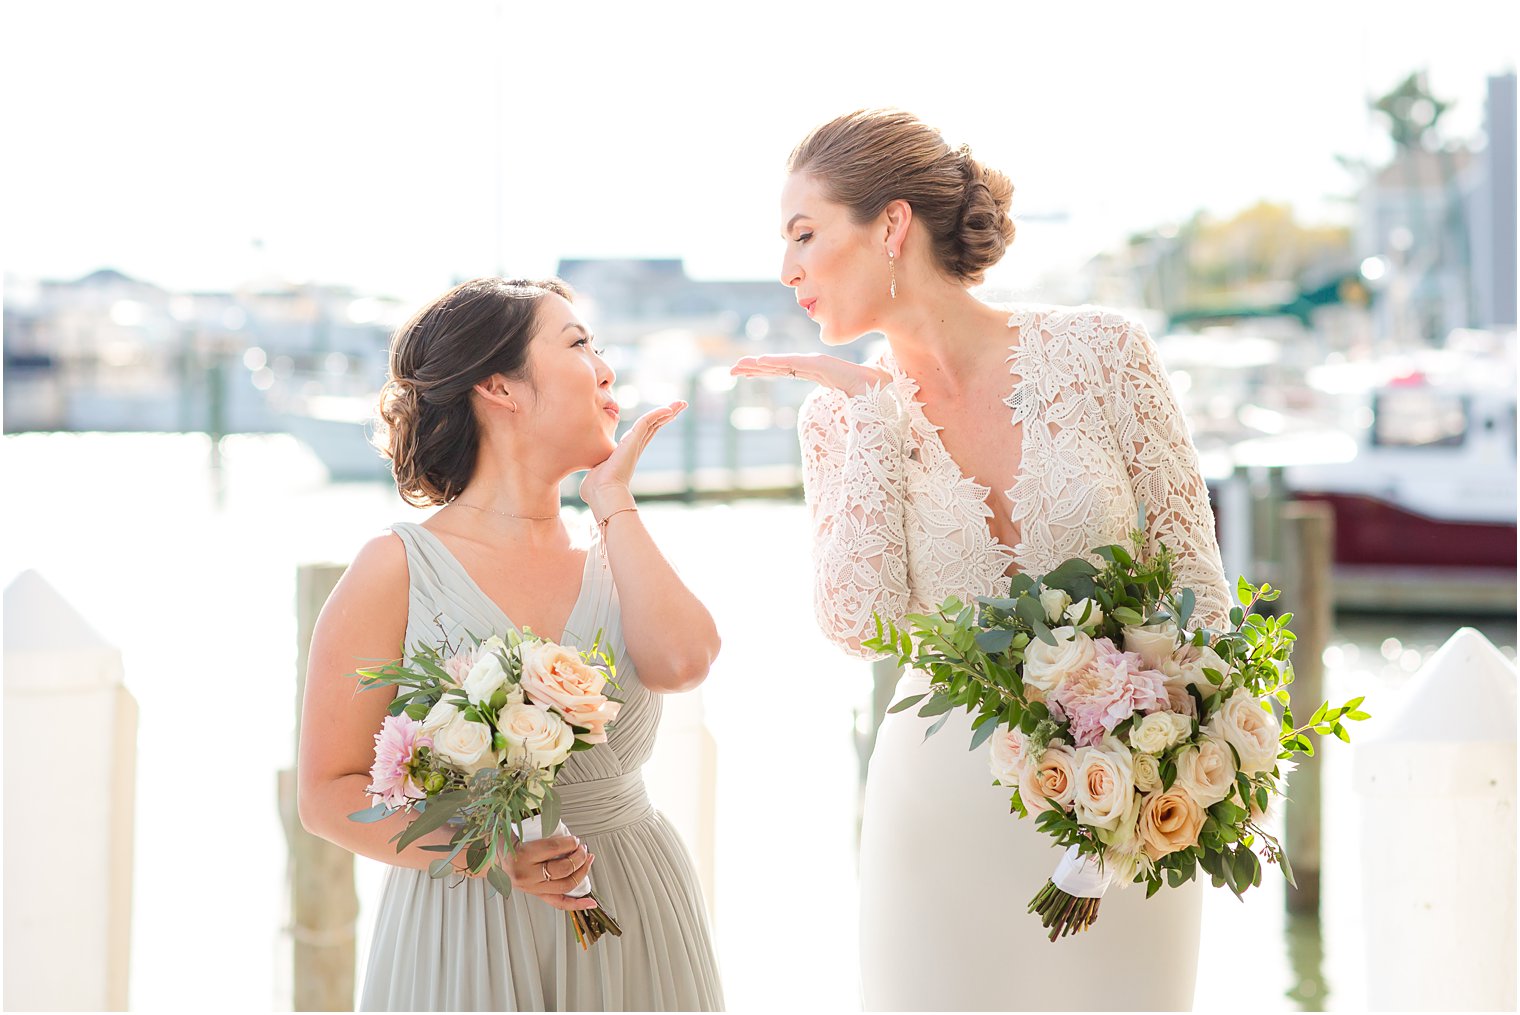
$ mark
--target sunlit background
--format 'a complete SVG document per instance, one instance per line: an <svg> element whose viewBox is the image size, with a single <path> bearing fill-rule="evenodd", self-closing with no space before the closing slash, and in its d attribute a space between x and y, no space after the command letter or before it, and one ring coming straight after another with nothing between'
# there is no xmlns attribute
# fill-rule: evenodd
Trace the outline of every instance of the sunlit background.
<svg viewBox="0 0 1520 1015"><path fill-rule="evenodd" d="M1475 626L1511 664L1515 656L1515 11L1495 3L856 4L178 3L9 5L0 16L9 147L0 169L0 254L4 270L5 581L34 568L120 658L138 713L132 805L125 936L100 942L110 974L73 955L74 982L106 981L137 1010L291 1009L299 988L291 954L314 939L293 918L276 774L293 763L298 567L343 560L388 522L425 516L400 504L365 436L390 332L425 299L478 274L561 275L575 285L616 369L625 410L685 397L694 407L650 448L639 484L652 531L719 619L725 653L701 693L671 701L650 788L693 846L707 888L731 1008L857 1007L854 861L858 792L887 676L834 650L814 629L794 426L803 386L734 382L727 365L753 351L816 350L816 332L779 281L778 197L787 154L810 126L855 107L907 107L1014 180L1018 239L982 290L989 301L1101 302L1140 316L1155 335L1205 462L1228 569L1292 583L1305 567L1287 505L1319 503L1333 516L1334 627L1320 646L1326 697L1366 695L1375 721L1419 704L1424 668L1455 630ZM1333 743L1323 753L1323 898L1305 912L1271 878L1242 905L1223 891L1209 895L1197 1007L1239 1007L1234 951L1251 939L1260 970L1252 1008L1352 1010L1378 1001L1379 885L1367 883L1354 749ZM20 868L81 807L14 751L13 724L46 685L24 671L59 623L34 621L42 599L6 593L6 1007L35 1007L14 943L41 933L21 908L29 883L69 883L69 870ZM807 762L801 816L766 805L776 755ZM359 863L358 964L363 965L380 867ZM777 694L807 701L809 723L777 733L766 710ZM786 888L796 868L828 873L835 895ZM807 849L773 836L806 821Z"/></svg>

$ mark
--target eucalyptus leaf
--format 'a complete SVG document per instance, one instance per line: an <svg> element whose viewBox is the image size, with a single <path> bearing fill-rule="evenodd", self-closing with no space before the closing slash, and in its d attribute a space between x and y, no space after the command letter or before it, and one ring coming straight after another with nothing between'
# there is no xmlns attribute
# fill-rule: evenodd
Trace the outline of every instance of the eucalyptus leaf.
<svg viewBox="0 0 1520 1015"><path fill-rule="evenodd" d="M552 787L545 791L540 810L542 834L546 837L554 835L559 822L561 808L559 795Z"/></svg>
<svg viewBox="0 0 1520 1015"><path fill-rule="evenodd" d="M974 750L988 741L998 728L998 724L994 722L988 722L976 728L973 732L968 750Z"/></svg>
<svg viewBox="0 0 1520 1015"><path fill-rule="evenodd" d="M408 846L419 838L443 826L446 821L460 810L467 801L468 797L462 790L451 793L447 793L431 799L424 805L419 805L420 813L398 839L398 852Z"/></svg>
<svg viewBox="0 0 1520 1015"><path fill-rule="evenodd" d="M1002 652L1009 648L1016 632L1005 629L993 629L979 631L975 637L975 642L978 648L987 653L993 654Z"/></svg>
<svg viewBox="0 0 1520 1015"><path fill-rule="evenodd" d="M509 876L500 866L492 865L487 872L486 876L489 884L504 897L509 897L512 891L512 884Z"/></svg>
<svg viewBox="0 0 1520 1015"><path fill-rule="evenodd" d="M931 736L938 732L945 724L950 717L950 713L948 711L943 715L926 730L924 737L925 742Z"/></svg>
<svg viewBox="0 0 1520 1015"><path fill-rule="evenodd" d="M391 809L382 804L375 804L369 808L349 814L348 819L362 823L373 823L384 819L392 813Z"/></svg>
<svg viewBox="0 0 1520 1015"><path fill-rule="evenodd" d="M887 714L895 714L906 710L917 704L925 698L929 696L926 692L918 695L913 695L894 703L891 707L887 709Z"/></svg>

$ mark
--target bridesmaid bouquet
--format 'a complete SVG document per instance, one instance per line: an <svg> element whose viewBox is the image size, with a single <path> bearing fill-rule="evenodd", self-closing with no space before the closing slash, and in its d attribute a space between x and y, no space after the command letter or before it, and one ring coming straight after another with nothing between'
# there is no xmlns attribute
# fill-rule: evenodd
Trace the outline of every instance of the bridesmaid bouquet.
<svg viewBox="0 0 1520 1015"><path fill-rule="evenodd" d="M1007 598L978 597L979 609L950 598L933 614L908 614L901 627L876 617L876 636L862 643L930 676L931 690L894 703L892 713L920 705L918 716L941 716L925 733L932 736L958 707L975 715L971 750L990 742L990 765L997 784L1012 788L1011 809L1069 848L1029 907L1055 938L1090 928L1109 883L1146 883L1147 895L1192 880L1200 869L1238 896L1261 881L1262 860L1279 865L1291 885L1294 875L1280 843L1261 826L1298 754L1313 755L1312 733L1350 740L1342 721L1367 719L1360 696L1335 709L1321 703L1308 722L1295 727L1287 687L1292 683L1290 614L1271 618L1251 612L1259 603L1277 600L1280 591L1240 580L1226 631L1189 626L1197 595L1173 584L1173 553L1164 546L1141 561L1142 534L1136 532L1132 552L1119 544L1096 548L1102 569L1082 557L1067 560L1043 576L1016 575Z"/></svg>
<svg viewBox="0 0 1520 1015"><path fill-rule="evenodd" d="M450 844L420 847L447 854L429 864L429 875L438 879L454 871L454 859L463 853L471 873L484 873L491 890L510 895L512 882L497 862L521 842L567 832L559 820L560 802L554 788L555 775L570 755L606 741L606 726L614 720L622 705L606 693L616 669L598 645L585 653L515 630L456 650L445 638L440 648L419 643L406 660L359 672L362 688L394 687L398 691L378 734L369 788L375 805L349 818L371 823L404 811L416 815L394 840L398 851L447 823L456 829ZM605 933L622 934L616 922L601 908L570 913L579 943L585 949ZM580 897L591 893L590 875L569 894Z"/></svg>

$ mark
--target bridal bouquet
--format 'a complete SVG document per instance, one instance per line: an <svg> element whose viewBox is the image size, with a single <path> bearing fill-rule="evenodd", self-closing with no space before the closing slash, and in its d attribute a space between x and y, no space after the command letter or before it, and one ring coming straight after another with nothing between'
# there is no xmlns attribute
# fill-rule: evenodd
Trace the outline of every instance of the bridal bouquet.
<svg viewBox="0 0 1520 1015"><path fill-rule="evenodd" d="M1280 843L1261 826L1298 754L1313 755L1312 733L1350 740L1342 720L1366 720L1360 696L1335 709L1321 703L1308 722L1295 727L1287 687L1292 683L1290 614L1272 618L1251 612L1258 603L1276 600L1280 591L1240 580L1226 631L1189 626L1197 594L1174 585L1171 552L1164 546L1142 561L1142 535L1133 533L1133 552L1118 544L1094 549L1102 569L1082 557L1067 560L1043 576L1016 575L1007 598L978 597L978 608L948 598L934 614L908 614L902 626L876 618L876 635L862 643L930 676L931 690L893 704L893 713L921 704L918 716L940 716L925 735L935 734L958 707L975 715L971 749L990 743L990 767L997 783L1012 788L1012 810L1068 847L1051 878L1029 905L1055 939L1092 925L1109 883L1146 883L1148 894L1192 880L1200 869L1238 896L1261 881L1262 860L1279 865L1292 884L1292 869Z"/></svg>
<svg viewBox="0 0 1520 1015"><path fill-rule="evenodd" d="M462 852L471 873L485 873L489 886L506 896L512 882L497 862L521 842L567 833L559 818L560 803L553 786L558 769L574 753L601 743L622 705L606 693L616 668L598 646L586 653L516 631L464 647L416 645L406 660L359 672L363 688L394 687L398 691L378 734L369 788L375 806L349 816L355 821L374 822L404 811L416 815L394 840L398 851L447 823L456 829L449 844L420 847L447 854L428 865L431 877L446 877ZM570 914L583 949L605 933L622 934L616 922L601 907ZM591 893L590 876L568 894L581 897Z"/></svg>

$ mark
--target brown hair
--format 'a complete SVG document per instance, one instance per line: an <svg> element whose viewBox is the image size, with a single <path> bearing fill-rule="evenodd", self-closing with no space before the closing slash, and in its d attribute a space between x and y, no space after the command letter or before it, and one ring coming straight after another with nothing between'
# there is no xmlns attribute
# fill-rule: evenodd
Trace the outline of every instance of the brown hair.
<svg viewBox="0 0 1520 1015"><path fill-rule="evenodd" d="M892 200L905 200L932 237L934 258L944 274L968 286L982 283L987 269L1000 261L1016 230L1009 213L1013 186L1007 175L976 162L966 145L951 149L938 132L909 113L898 110L857 110L814 128L795 149L788 160L788 172L805 172L820 179L831 200L849 207L857 224L871 222Z"/></svg>
<svg viewBox="0 0 1520 1015"><path fill-rule="evenodd" d="M419 311L391 340L388 379L380 395L378 445L390 462L398 491L403 499L417 507L449 503L465 488L473 473L479 442L479 427L469 395L475 384L497 373L531 382L526 373L528 347L536 327L537 310L544 297L552 293L573 301L573 291L557 277L543 280L480 278L460 284Z"/></svg>

